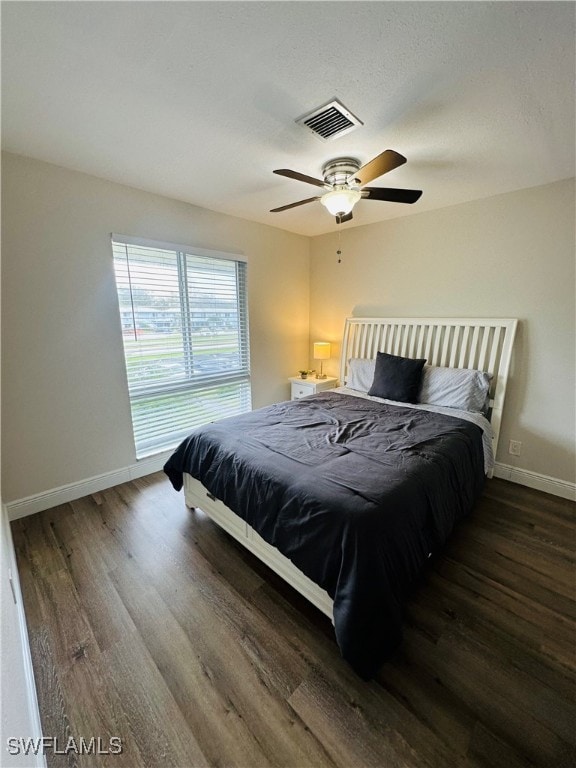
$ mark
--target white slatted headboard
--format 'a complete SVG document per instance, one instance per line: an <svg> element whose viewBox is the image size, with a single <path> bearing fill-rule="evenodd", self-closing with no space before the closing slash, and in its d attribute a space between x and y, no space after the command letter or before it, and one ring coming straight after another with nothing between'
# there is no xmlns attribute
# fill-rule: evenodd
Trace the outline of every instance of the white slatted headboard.
<svg viewBox="0 0 576 768"><path fill-rule="evenodd" d="M503 407L510 367L512 348L518 320L511 319L410 318L375 318L351 317L346 319L341 356L340 379L343 384L347 382L348 362L351 358L375 358L378 351L413 358L426 358L428 365L474 369L489 372L493 377L490 393L491 399L491 422L494 432L493 449L496 456Z"/></svg>

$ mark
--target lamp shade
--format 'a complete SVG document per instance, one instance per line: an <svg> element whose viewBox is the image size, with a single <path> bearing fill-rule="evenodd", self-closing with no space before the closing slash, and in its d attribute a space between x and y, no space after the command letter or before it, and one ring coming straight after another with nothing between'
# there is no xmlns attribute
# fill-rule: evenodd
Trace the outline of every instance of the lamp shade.
<svg viewBox="0 0 576 768"><path fill-rule="evenodd" d="M351 212L355 204L361 197L360 190L344 188L342 189L335 189L325 194L321 197L320 201L332 215L347 214Z"/></svg>
<svg viewBox="0 0 576 768"><path fill-rule="evenodd" d="M315 342L313 345L313 359L318 360L330 359L330 342Z"/></svg>

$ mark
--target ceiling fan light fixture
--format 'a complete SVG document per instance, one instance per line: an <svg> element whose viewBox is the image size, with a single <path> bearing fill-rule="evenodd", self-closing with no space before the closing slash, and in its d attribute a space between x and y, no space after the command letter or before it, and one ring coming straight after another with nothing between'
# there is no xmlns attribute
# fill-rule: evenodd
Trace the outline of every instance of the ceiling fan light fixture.
<svg viewBox="0 0 576 768"><path fill-rule="evenodd" d="M361 192L357 189L344 188L332 190L326 193L320 198L320 202L324 205L331 214L335 216L340 215L345 215L351 212L354 206L361 198Z"/></svg>

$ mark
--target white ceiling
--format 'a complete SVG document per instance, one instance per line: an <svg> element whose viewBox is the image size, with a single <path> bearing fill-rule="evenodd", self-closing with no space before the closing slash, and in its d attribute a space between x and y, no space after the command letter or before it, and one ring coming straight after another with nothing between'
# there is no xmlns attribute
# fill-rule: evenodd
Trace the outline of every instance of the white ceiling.
<svg viewBox="0 0 576 768"><path fill-rule="evenodd" d="M574 4L570 2L209 2L2 2L2 136L5 149L211 209L306 235L316 235L337 229L335 221L318 202L280 213L270 213L268 209L316 195L318 188L272 174L274 168L289 168L319 178L323 163L338 156L354 156L364 163L388 147L405 155L409 162L371 184L424 190L422 198L412 206L364 200L355 207L352 227L572 177L575 171ZM363 121L364 126L348 135L325 143L293 121L335 97Z"/></svg>

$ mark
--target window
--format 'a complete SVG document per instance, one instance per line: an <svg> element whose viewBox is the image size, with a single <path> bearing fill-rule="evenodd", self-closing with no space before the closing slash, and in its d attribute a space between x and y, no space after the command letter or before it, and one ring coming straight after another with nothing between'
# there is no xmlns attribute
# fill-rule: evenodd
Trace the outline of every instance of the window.
<svg viewBox="0 0 576 768"><path fill-rule="evenodd" d="M113 235L113 254L137 458L176 446L196 426L250 410L251 404L245 261L234 255Z"/></svg>

